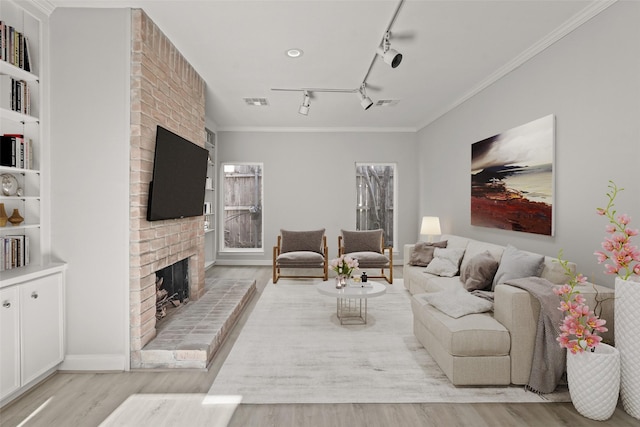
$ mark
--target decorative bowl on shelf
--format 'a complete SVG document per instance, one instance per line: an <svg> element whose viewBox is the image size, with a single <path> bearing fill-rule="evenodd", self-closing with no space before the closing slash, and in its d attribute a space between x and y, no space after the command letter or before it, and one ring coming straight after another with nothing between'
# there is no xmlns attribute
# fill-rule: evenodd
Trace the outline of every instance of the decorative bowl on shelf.
<svg viewBox="0 0 640 427"><path fill-rule="evenodd" d="M8 173L3 173L5 174L0 175L0 183L2 190L2 194L6 196L14 196L18 193L19 187L17 178L13 175Z"/></svg>

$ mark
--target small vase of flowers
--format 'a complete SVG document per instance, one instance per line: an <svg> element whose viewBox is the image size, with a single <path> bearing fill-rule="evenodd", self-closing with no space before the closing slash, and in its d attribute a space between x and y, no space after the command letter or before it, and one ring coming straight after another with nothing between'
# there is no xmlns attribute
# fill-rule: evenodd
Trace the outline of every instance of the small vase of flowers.
<svg viewBox="0 0 640 427"><path fill-rule="evenodd" d="M604 320L599 318L586 304L586 300L575 287L586 283L587 277L572 272L567 261L562 259L562 250L559 251L558 260L569 280L567 284L554 288L554 292L562 298L559 308L565 316L559 328L560 332L557 340L562 348L567 348L567 379L572 403L580 414L588 418L601 421L610 418L615 410L618 398L620 383L620 354L617 349L607 344L601 343L602 338L599 334L607 331Z"/></svg>
<svg viewBox="0 0 640 427"><path fill-rule="evenodd" d="M568 261L563 259L561 249L558 256L558 261L564 270L569 279L568 283L554 288L554 292L562 299L558 309L562 311L565 316L560 327L560 334L557 339L561 347L567 348L572 354L581 353L586 350L593 351L600 343L602 338L597 334L608 331L605 326L606 320L600 319L588 306L585 299L575 287L586 283L587 278L581 274L574 274L568 266Z"/></svg>
<svg viewBox="0 0 640 427"><path fill-rule="evenodd" d="M338 275L336 279L336 288L340 289L341 288L347 286L349 280L354 270L358 269L358 260L350 257L343 254L339 257L331 260L329 264L331 269L337 273Z"/></svg>

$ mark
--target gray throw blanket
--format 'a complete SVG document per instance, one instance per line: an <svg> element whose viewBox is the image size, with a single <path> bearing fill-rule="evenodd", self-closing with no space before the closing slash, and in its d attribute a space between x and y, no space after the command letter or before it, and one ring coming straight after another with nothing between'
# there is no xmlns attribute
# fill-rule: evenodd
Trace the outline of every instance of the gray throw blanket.
<svg viewBox="0 0 640 427"><path fill-rule="evenodd" d="M526 278L507 280L506 284L526 290L540 302L541 308L538 320L531 371L527 389L539 393L550 393L555 390L565 370L566 364L566 350L560 346L556 339L559 334L559 326L563 318L563 313L558 309L560 302L560 297L553 293L554 284L545 279L537 277L530 277Z"/></svg>

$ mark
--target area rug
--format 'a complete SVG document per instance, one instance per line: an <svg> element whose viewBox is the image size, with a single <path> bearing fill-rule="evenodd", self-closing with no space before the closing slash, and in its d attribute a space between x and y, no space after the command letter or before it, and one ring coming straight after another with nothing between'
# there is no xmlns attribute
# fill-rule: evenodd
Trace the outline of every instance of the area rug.
<svg viewBox="0 0 640 427"><path fill-rule="evenodd" d="M545 402L566 402L571 400L566 389L542 397L519 386L495 387L454 387L413 335L410 297L401 280L396 279L393 285L387 286L387 293L368 301L368 321L366 325L341 325L336 315L336 299L319 294L313 281L280 280L276 286L270 282L265 288L208 393L210 400L236 398L243 403L260 404L287 403L390 403Z"/></svg>

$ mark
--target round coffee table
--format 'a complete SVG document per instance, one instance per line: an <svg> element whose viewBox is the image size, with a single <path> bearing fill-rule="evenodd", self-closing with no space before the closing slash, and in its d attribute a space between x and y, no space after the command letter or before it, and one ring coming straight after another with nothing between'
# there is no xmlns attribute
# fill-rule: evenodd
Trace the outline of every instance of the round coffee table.
<svg viewBox="0 0 640 427"><path fill-rule="evenodd" d="M336 298L336 314L342 325L347 324L367 324L367 318L368 299L380 296L386 293L386 285L377 282L369 281L365 284L361 283L354 283L340 289L336 289L334 280L330 279L315 286L318 292L324 295Z"/></svg>

